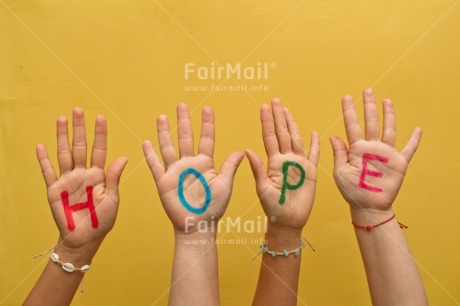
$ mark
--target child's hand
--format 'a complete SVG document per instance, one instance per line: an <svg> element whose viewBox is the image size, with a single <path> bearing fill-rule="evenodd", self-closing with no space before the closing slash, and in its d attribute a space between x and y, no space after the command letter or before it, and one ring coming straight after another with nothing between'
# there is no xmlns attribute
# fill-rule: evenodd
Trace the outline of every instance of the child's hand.
<svg viewBox="0 0 460 306"><path fill-rule="evenodd" d="M157 122L159 145L164 165L160 161L154 150L150 141L145 141L143 147L145 156L156 183L161 202L177 233L192 233L198 231L198 226L203 230L214 231L219 219L223 216L231 196L233 180L236 171L244 156L240 151L230 154L224 162L219 173L214 169L213 153L214 155L215 134L214 115L212 109L208 107L204 108L202 114L202 125L201 136L197 155L195 155L192 129L189 110L186 104L180 104L177 109L179 158L173 145L167 117L163 115L158 117Z"/></svg>
<svg viewBox="0 0 460 306"><path fill-rule="evenodd" d="M305 155L304 144L294 120L288 109L283 107L278 99L272 99L272 112L268 105L262 105L260 114L264 144L268 158L268 166L266 171L263 161L255 152L246 149L246 155L249 159L256 183L256 189L266 215L270 219L269 226L273 229L301 231L306 223L311 211L315 195L317 174L316 169L319 157L319 138L316 132L312 134L310 151L308 157Z"/></svg>
<svg viewBox="0 0 460 306"><path fill-rule="evenodd" d="M380 125L374 95L369 88L363 92L365 123L365 139L363 139L353 101L350 96L345 96L342 101L344 121L349 145L349 149L340 137L330 137L334 153L334 177L337 185L344 198L350 204L352 209L380 211L389 211L395 199L403 181L408 165L419 144L421 137L421 128L416 128L408 142L400 153L395 149L396 137L396 130L395 117L392 102L387 99L383 101L384 120L383 125L383 134L380 141Z"/></svg>
<svg viewBox="0 0 460 306"><path fill-rule="evenodd" d="M96 120L95 135L91 159L91 167L87 169L87 151L84 115L81 109L76 108L73 112L73 137L72 150L69 145L67 119L61 116L57 121L57 151L60 175L58 179L44 146L39 144L36 150L38 158L47 187L48 198L54 219L60 232L58 247L70 249L88 249L88 251L95 252L105 236L113 227L117 214L119 201L118 186L121 174L127 162L127 158L119 158L110 165L106 173L104 169L107 151L107 126L105 118L99 115ZM75 205L82 202L82 205Z"/></svg>

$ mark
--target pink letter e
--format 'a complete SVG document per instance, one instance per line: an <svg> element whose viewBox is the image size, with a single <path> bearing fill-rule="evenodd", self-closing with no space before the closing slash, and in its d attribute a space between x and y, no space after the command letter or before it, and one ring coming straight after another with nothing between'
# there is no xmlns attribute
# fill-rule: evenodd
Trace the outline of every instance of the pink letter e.
<svg viewBox="0 0 460 306"><path fill-rule="evenodd" d="M362 157L362 172L360 178L359 186L364 189L374 192L382 192L382 189L380 188L368 185L364 182L365 176L382 177L383 173L367 169L367 165L368 161L373 160L375 160L384 163L388 163L388 158L368 153L364 153Z"/></svg>

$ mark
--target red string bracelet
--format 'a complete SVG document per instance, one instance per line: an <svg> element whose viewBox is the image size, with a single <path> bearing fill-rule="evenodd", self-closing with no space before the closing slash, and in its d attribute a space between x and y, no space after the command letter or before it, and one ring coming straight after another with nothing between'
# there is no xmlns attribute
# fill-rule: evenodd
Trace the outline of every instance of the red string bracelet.
<svg viewBox="0 0 460 306"><path fill-rule="evenodd" d="M352 221L353 226L357 228L366 229L364 230L369 231L374 228L384 224L390 221L395 218L395 215L393 215L393 216L386 220L374 225L370 225L362 226L356 224ZM398 223L401 229L407 228L409 227L399 222Z"/></svg>

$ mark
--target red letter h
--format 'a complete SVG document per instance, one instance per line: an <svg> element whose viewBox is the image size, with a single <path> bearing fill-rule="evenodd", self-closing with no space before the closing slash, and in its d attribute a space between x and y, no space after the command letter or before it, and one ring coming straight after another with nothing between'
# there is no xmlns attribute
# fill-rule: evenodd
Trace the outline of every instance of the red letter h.
<svg viewBox="0 0 460 306"><path fill-rule="evenodd" d="M72 231L75 229L75 225L72 213L81 210L85 209L89 209L91 219L92 227L94 228L98 228L98 220L93 202L93 198L92 194L93 186L87 186L86 188L87 198L87 202L78 203L71 205L69 203L68 191L62 191L61 195L64 211L67 221L69 230Z"/></svg>

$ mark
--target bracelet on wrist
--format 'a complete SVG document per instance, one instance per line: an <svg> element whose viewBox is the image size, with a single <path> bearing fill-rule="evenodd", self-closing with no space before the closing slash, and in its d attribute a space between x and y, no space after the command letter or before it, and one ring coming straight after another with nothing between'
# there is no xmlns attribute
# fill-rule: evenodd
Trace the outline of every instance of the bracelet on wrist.
<svg viewBox="0 0 460 306"><path fill-rule="evenodd" d="M302 244L297 248L293 250L289 251L287 250L283 250L283 252L279 252L271 250L270 251L267 245L266 247L266 241L261 244L260 245L261 250L258 254L253 257L253 261L254 260L260 255L264 253L270 254L273 257L282 256L287 257L291 254L294 254L295 257L299 256L301 251L305 246L304 241L308 244L313 251L317 251L316 250L303 236L300 242Z"/></svg>
<svg viewBox="0 0 460 306"><path fill-rule="evenodd" d="M60 260L60 256L56 253L53 251L55 251L53 247L53 249L50 257L52 261L60 265L61 266L63 270L69 273L76 271L78 271L82 273L86 273L90 268L90 265L88 264L85 265L80 268L76 268L72 263L67 262L63 262Z"/></svg>
<svg viewBox="0 0 460 306"><path fill-rule="evenodd" d="M55 248L57 247L53 247L40 254L34 256L34 260L35 259L50 252L52 252L51 253L50 257L53 262L56 263L61 266L61 267L65 272L70 273L74 272L75 271L81 272L83 275L89 270L91 266L89 264L83 265L83 266L79 268L75 267L72 263L67 262L63 262L60 260L60 256L56 253L55 252ZM81 282L81 292L84 293L84 275L82 279Z"/></svg>
<svg viewBox="0 0 460 306"><path fill-rule="evenodd" d="M355 224L352 220L352 225L356 228L358 228L363 229L367 231L371 231L372 229L380 226L384 224L389 222L395 218L395 215L394 215L389 218L388 219L374 225L367 225L363 226ZM406 229L409 227L399 222L398 223L401 229Z"/></svg>

